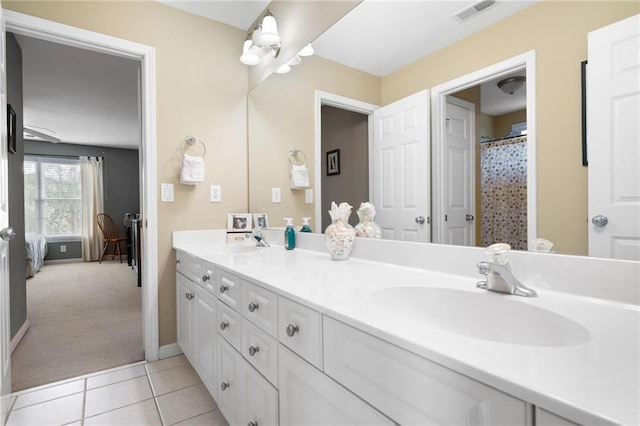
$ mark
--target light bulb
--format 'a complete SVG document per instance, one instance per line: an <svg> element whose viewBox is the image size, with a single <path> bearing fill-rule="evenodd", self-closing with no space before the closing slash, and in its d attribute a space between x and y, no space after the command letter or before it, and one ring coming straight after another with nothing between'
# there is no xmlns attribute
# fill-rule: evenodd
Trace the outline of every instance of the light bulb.
<svg viewBox="0 0 640 426"><path fill-rule="evenodd" d="M310 43L309 45L308 43L298 54L299 56L308 57L306 56L311 56L315 53L313 48Z"/></svg>
<svg viewBox="0 0 640 426"><path fill-rule="evenodd" d="M285 74L289 72L290 72L291 68L289 65L285 64L284 64L280 66L275 72L279 74Z"/></svg>
<svg viewBox="0 0 640 426"><path fill-rule="evenodd" d="M262 43L270 45L275 45L281 42L281 38L278 33L277 29L277 25L274 17L269 13L263 18L262 25L262 30L260 35L260 39Z"/></svg>

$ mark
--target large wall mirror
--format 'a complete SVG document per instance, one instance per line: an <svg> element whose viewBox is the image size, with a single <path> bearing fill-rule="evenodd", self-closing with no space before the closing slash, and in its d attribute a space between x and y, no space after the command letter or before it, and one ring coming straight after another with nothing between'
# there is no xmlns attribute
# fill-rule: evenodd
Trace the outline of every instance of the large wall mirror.
<svg viewBox="0 0 640 426"><path fill-rule="evenodd" d="M358 101L365 105L385 106L425 89L431 89L531 51L535 52L535 93L531 94L522 89L511 96L522 98L510 109L486 110L487 87L479 84L456 94L462 105L474 104L474 133L471 137L477 150L472 159L475 176L475 205L471 215L480 223L482 198L480 152L481 142L519 133L528 113L535 116L535 142L535 193L529 196L535 200L535 235L553 241L555 252L585 256L588 252L587 167L582 165L581 62L587 59L587 33L638 13L640 8L636 2L569 2L550 0L528 3L512 14L455 42L447 42L447 33L440 34L445 46L411 63L393 63L390 46L370 45L367 54L385 58L392 71L368 72L356 68L346 60L326 54L323 58L322 38L331 34L331 28L318 41L318 55L305 58L287 74L274 74L254 88L248 95L249 173L249 207L252 212L268 214L270 226L284 226L284 217L292 217L298 226L304 217L311 217L315 232L322 232L327 222L317 226L316 204L324 197L315 190L334 186L335 201L345 201L343 192L360 185L358 199L371 192L367 177L349 174L370 165L370 154L359 149L340 151L341 176L350 176L348 181L335 185L318 182L317 176L328 179L324 157L330 146L316 152L316 107L318 91ZM310 191L290 188L290 149L303 151L310 178ZM349 131L370 132L367 124L348 114L335 121L352 123ZM430 170L425 185L432 186L434 181L443 177L432 175L432 157L417 159L418 167ZM452 19L440 6L453 2L430 2L441 21ZM484 83L492 86L509 76L531 77L522 69ZM535 94L537 110L526 112L523 99ZM483 245L482 229L478 225L474 229L473 245ZM356 135L335 129L336 137L352 141ZM349 37L367 38L357 27L347 33ZM273 202L272 188L281 188L280 202ZM380 9L399 2L375 2ZM347 35L340 34L342 44L349 45ZM348 13L336 26L350 22ZM322 113L333 114L331 104ZM323 206L321 212L328 220L327 208ZM354 200L354 219L359 202ZM354 11L369 4L364 1ZM466 4L454 2L461 8ZM431 199L439 196L432 192Z"/></svg>

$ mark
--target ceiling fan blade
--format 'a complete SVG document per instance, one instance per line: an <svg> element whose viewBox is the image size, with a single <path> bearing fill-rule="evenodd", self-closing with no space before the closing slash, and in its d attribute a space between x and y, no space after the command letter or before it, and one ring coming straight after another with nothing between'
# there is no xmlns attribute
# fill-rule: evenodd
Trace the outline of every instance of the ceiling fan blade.
<svg viewBox="0 0 640 426"><path fill-rule="evenodd" d="M29 127L23 126L24 133L28 134L28 136L30 136L44 140L53 143L57 143L61 142L61 139L55 137L39 131L33 129Z"/></svg>

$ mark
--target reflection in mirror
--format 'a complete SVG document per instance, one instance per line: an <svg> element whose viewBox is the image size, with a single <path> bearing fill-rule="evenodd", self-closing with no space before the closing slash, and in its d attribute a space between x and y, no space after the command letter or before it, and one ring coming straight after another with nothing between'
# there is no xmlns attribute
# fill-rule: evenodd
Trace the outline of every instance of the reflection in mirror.
<svg viewBox="0 0 640 426"><path fill-rule="evenodd" d="M326 176L326 172L316 170L316 156L323 158L327 152L316 152L314 141L316 129L314 103L316 90L346 97L375 105L386 105L426 88L431 88L528 51L535 50L536 60L535 86L537 99L536 128L527 130L536 134L537 209L536 236L553 241L555 252L583 255L587 254L587 169L581 164L580 62L586 59L587 36L589 32L638 13L639 5L630 2L575 2L540 2L410 64L398 64L391 73L380 76L332 61L317 55L297 66L288 75L273 75L250 92L248 101L249 115L249 205L251 210L269 213L273 225L284 224L277 218L292 217L299 227L303 217L312 217L311 224L318 224L314 203L320 202L322 194L312 193L310 204L308 191L289 188L288 151L294 147L303 150L307 156L312 191L325 186L315 177ZM511 133L511 126L526 121L517 116L504 125L497 117L505 114L483 114L482 100L485 96L480 88L479 99L470 101L475 104L475 123L474 142L478 152L482 152L481 137L497 139ZM475 223L483 223L480 156L476 154L474 164L476 204L472 213ZM486 245L482 235L483 226L474 226L474 245ZM272 203L270 190L275 187L283 188L281 203ZM341 154L341 174L350 161ZM385 49L376 49L375 56L384 57ZM352 202L356 208L367 198ZM509 114L526 114L520 109ZM483 133L492 125L493 133ZM317 225L313 231L322 232Z"/></svg>

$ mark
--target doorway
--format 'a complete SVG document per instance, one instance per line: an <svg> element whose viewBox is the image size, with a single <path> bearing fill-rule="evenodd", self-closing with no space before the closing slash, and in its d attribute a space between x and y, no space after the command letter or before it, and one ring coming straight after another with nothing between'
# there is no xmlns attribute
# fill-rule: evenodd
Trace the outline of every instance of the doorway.
<svg viewBox="0 0 640 426"><path fill-rule="evenodd" d="M148 361L158 360L158 340L157 275L157 202L155 169L156 169L156 130L155 79L155 53L152 47L57 23L10 11L4 11L7 31L30 37L132 59L140 61L141 65L140 85L141 89L140 119L141 123L140 152L139 159L141 204L140 209L142 215L143 229L141 240L142 262L141 268L142 286L143 331L145 356Z"/></svg>

